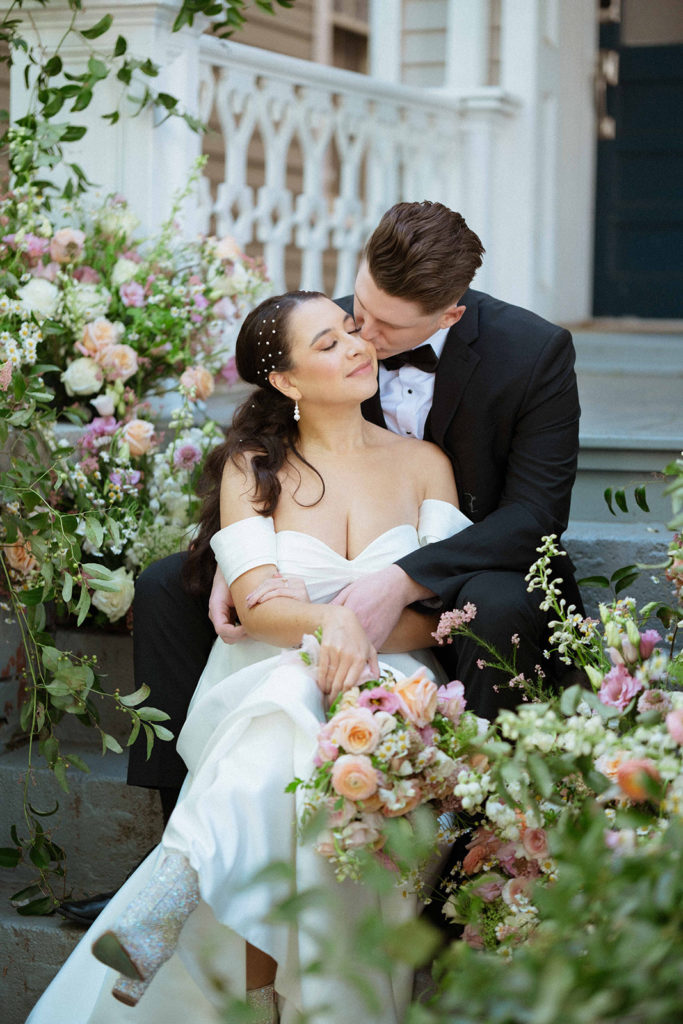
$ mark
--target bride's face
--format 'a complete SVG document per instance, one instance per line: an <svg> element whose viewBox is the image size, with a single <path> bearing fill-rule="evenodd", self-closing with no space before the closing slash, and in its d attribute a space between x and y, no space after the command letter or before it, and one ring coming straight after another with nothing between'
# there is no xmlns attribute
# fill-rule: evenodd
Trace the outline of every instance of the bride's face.
<svg viewBox="0 0 683 1024"><path fill-rule="evenodd" d="M285 384L299 393L289 396L304 402L360 402L374 394L377 388L377 361L374 346L361 337L351 316L329 299L319 298L303 302L292 311L288 325L292 369L274 376L286 378Z"/></svg>

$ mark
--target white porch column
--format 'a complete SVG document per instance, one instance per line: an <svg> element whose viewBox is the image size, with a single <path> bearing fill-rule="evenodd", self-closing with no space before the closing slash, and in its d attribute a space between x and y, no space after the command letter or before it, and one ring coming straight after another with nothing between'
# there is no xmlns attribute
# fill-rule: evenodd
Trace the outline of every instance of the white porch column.
<svg viewBox="0 0 683 1024"><path fill-rule="evenodd" d="M494 199L496 222L492 243L501 257L497 264L499 297L525 305L552 320L572 322L589 316L591 305L594 156L593 71L597 22L594 0L502 0L501 86L521 99L520 113L499 154L504 172L499 175L498 191Z"/></svg>
<svg viewBox="0 0 683 1024"><path fill-rule="evenodd" d="M66 103L57 119L88 126L83 139L64 148L70 159L80 164L91 181L101 188L102 193L120 192L127 198L146 232L153 232L168 215L173 195L186 184L191 167L201 152L201 136L193 132L180 118L170 118L161 125L162 114L146 111L135 117L130 116L134 106L124 97L137 94L134 86L126 88L112 76L95 88L93 101L86 110L71 114ZM74 34L60 52L68 69L84 69L91 47L103 53L111 49L118 35L126 37L129 55L144 60L148 55L161 70L157 78L142 77L154 91L166 91L178 99L181 108L195 115L198 109L199 65L199 37L206 22L173 34L171 27L180 5L176 0L89 0L79 19L80 28L91 27L110 11L115 16L110 32L89 44ZM30 7L31 22L25 24L24 34L30 41L54 48L72 17L67 4L56 0L44 8ZM24 113L28 100L23 81L23 63L18 59L11 72L12 119ZM196 230L193 214L198 204L191 196L183 212L183 228L191 236ZM121 112L121 120L112 127L100 117L118 107Z"/></svg>
<svg viewBox="0 0 683 1024"><path fill-rule="evenodd" d="M452 91L463 92L487 85L488 44L489 22L489 4L480 0L448 0L448 20L446 44L446 66L445 87Z"/></svg>

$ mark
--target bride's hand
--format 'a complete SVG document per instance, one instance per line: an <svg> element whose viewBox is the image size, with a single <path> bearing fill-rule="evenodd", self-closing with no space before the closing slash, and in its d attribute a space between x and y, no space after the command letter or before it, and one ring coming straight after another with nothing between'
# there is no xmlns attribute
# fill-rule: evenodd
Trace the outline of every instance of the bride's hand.
<svg viewBox="0 0 683 1024"><path fill-rule="evenodd" d="M328 612L322 627L322 638L318 669L318 686L328 698L328 703L332 704L340 693L349 689L368 677L368 668L371 676L379 674L377 653L352 610L339 606L327 605Z"/></svg>
<svg viewBox="0 0 683 1024"><path fill-rule="evenodd" d="M285 576L279 573L275 574L262 582L246 597L247 606L251 608L274 598L287 598L304 602L310 603L308 592L303 578L291 575Z"/></svg>

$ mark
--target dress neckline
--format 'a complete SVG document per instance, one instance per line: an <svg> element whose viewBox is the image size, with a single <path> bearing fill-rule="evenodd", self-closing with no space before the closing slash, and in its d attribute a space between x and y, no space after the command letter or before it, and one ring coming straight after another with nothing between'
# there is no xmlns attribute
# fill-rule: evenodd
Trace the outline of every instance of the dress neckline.
<svg viewBox="0 0 683 1024"><path fill-rule="evenodd" d="M418 532L416 527L408 523L403 523L390 528L372 540L353 558L349 558L341 554L320 538L306 532L293 530L274 530L276 537L287 535L303 537L323 547L335 557L348 564L352 564L358 560L380 541L399 530L409 529L416 537Z"/></svg>

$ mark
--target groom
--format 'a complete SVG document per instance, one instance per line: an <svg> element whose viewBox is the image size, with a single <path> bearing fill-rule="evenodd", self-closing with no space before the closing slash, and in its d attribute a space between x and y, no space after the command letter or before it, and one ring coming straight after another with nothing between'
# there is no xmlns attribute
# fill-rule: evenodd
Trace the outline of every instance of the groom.
<svg viewBox="0 0 683 1024"><path fill-rule="evenodd" d="M578 451L579 409L571 334L529 312L468 287L482 261L484 247L459 214L438 203L398 203L384 215L363 251L353 295L337 301L353 314L361 335L375 345L380 362L378 392L362 406L366 418L397 432L434 441L451 459L462 509L474 524L451 538L415 551L395 564L347 587L336 599L354 610L378 650L406 606L418 601L445 610L471 602L478 609L472 627L505 656L516 646L518 670L533 675L537 664L557 680L558 668L542 658L548 635L546 615L539 608L538 593L528 594L524 578L544 534L561 535L567 524ZM181 584L182 554L153 563L140 577L135 591L135 683L151 685L155 705L170 713L169 726L177 737L217 632L228 644L241 636L241 628L230 621L229 593L218 573L210 601L187 595ZM474 641L460 641L437 650L449 676L463 681L470 710L492 719L500 706L517 704L515 692L495 689L505 679L493 670L479 667L483 651ZM139 741L131 750L128 783L160 790L165 820L173 808L186 768L170 743L155 743L149 762ZM102 906L101 897L62 905L66 915L89 924ZM568 566L562 566L564 596L581 608L579 593Z"/></svg>

